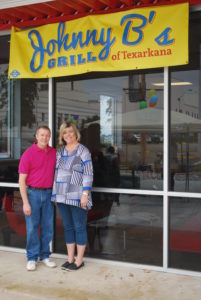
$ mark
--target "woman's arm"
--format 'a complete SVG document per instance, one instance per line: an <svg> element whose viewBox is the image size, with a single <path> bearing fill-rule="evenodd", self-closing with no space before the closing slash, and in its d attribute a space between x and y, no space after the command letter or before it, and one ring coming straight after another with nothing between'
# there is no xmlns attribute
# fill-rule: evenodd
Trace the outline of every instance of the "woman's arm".
<svg viewBox="0 0 201 300"><path fill-rule="evenodd" d="M88 202L88 195L92 188L93 178L93 167L92 162L91 155L88 149L86 148L84 149L86 149L83 154L82 158L83 176L83 190L81 200L81 206L82 208L86 207L86 206Z"/></svg>

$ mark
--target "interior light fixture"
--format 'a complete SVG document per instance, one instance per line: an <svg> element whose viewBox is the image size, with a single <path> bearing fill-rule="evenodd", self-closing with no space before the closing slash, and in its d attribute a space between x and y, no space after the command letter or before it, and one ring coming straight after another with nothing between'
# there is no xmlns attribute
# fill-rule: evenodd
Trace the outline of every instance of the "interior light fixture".
<svg viewBox="0 0 201 300"><path fill-rule="evenodd" d="M171 82L171 86L183 86L192 85L192 83L190 82ZM152 83L153 86L164 86L164 83Z"/></svg>

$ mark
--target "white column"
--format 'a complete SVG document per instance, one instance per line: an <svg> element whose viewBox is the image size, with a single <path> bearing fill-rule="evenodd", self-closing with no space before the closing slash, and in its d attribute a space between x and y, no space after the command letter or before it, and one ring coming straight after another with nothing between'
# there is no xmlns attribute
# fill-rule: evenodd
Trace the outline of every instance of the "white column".
<svg viewBox="0 0 201 300"><path fill-rule="evenodd" d="M53 79L51 78L49 78L48 95L48 125L51 131L52 134L53 131ZM51 137L49 144L51 146L53 145L52 136Z"/></svg>
<svg viewBox="0 0 201 300"><path fill-rule="evenodd" d="M48 91L48 125L51 131L51 133L53 132L53 79L51 78L49 78ZM51 241L50 244L50 250L52 253L53 249L53 241ZM51 138L49 144L51 146L53 145L52 134L51 136Z"/></svg>
<svg viewBox="0 0 201 300"><path fill-rule="evenodd" d="M168 220L169 201L168 198L168 186L169 178L168 174L169 160L169 145L168 141L169 125L169 77L169 71L168 67L165 67L164 70L164 127L163 132L164 136L163 153L163 188L164 192L163 203L163 266L164 270L167 270L168 266L168 225L169 227Z"/></svg>

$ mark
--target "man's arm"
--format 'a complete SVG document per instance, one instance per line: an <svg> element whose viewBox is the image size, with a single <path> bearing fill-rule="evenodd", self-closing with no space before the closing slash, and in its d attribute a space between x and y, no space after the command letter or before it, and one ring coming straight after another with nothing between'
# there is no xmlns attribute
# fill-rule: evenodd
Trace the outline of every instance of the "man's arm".
<svg viewBox="0 0 201 300"><path fill-rule="evenodd" d="M30 214L31 216L31 207L29 203L27 194L26 183L27 174L20 174L19 177L19 186L20 192L23 202L23 210L24 214L29 216Z"/></svg>

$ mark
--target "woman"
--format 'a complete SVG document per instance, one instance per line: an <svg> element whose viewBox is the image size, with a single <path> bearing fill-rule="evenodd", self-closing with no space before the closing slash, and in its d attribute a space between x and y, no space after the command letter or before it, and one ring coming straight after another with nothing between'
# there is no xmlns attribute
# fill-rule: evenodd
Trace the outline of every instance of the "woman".
<svg viewBox="0 0 201 300"><path fill-rule="evenodd" d="M59 144L62 145L57 152L57 160L53 190L52 201L57 203L64 227L68 259L60 268L71 271L76 270L84 266L83 258L87 241L87 231L86 227L87 221L87 211L92 207L91 191L93 179L93 169L91 155L88 149L83 145L79 143L80 139L80 134L75 125L72 123L65 122L60 126ZM77 246L77 255L75 260L75 249Z"/></svg>

